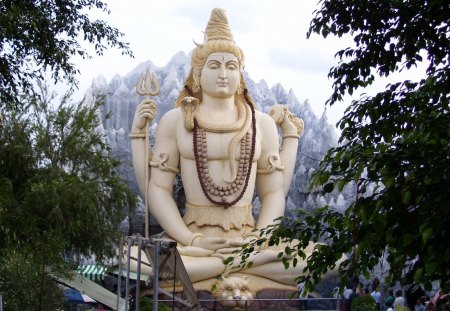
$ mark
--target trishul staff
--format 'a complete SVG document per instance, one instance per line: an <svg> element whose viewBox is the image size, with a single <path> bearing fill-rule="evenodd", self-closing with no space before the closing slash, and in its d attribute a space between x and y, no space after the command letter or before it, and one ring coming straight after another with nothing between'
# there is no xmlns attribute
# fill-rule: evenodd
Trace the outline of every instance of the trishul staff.
<svg viewBox="0 0 450 311"><path fill-rule="evenodd" d="M151 96L155 96L159 94L160 90L160 86L156 80L155 75L148 69L145 75L142 74L136 86L136 92L140 95L145 97L145 98L138 107L142 107L144 105L150 109L147 116L144 128L146 133L131 133L130 136L132 138L145 138L145 149L144 162L145 186L144 190L145 216L145 237L148 238L149 236L149 226L150 218L148 206L148 194L149 172L149 161L152 157L150 148L149 143L149 127L152 121L156 114L157 105L155 101L151 99Z"/></svg>

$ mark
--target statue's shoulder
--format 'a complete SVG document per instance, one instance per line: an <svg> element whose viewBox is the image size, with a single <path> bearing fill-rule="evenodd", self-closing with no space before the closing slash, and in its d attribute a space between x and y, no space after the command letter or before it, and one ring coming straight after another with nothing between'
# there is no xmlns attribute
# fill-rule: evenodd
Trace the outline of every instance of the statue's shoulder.
<svg viewBox="0 0 450 311"><path fill-rule="evenodd" d="M182 115L182 114L179 108L175 108L175 109L170 110L163 115L159 121L157 125L157 129L156 134L159 137L165 137L165 139L172 138L174 138L177 132L178 123L179 124L183 124Z"/></svg>
<svg viewBox="0 0 450 311"><path fill-rule="evenodd" d="M275 123L272 117L269 115L263 112L259 111L255 111L256 121L261 125L265 126L269 126L271 127L275 125Z"/></svg>
<svg viewBox="0 0 450 311"><path fill-rule="evenodd" d="M182 121L183 117L183 114L181 109L179 108L174 108L165 113L161 118L159 124L164 123L168 123L172 125L177 124L179 123L173 123L171 122Z"/></svg>

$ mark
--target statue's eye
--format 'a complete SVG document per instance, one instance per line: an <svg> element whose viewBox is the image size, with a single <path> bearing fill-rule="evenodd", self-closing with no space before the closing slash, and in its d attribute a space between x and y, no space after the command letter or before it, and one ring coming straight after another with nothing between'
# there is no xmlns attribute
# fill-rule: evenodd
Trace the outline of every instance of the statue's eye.
<svg viewBox="0 0 450 311"><path fill-rule="evenodd" d="M219 68L221 64L219 64L221 63L215 60L210 60L212 61L209 61L206 65L208 68L214 70Z"/></svg>
<svg viewBox="0 0 450 311"><path fill-rule="evenodd" d="M228 61L226 65L227 69L231 70L235 70L238 69L238 63L234 61L230 61L229 63Z"/></svg>
<svg viewBox="0 0 450 311"><path fill-rule="evenodd" d="M232 291L232 288L231 287L227 287L226 290L228 291Z"/></svg>
<svg viewBox="0 0 450 311"><path fill-rule="evenodd" d="M246 287L242 287L241 291L242 290L243 291L247 291L248 289Z"/></svg>

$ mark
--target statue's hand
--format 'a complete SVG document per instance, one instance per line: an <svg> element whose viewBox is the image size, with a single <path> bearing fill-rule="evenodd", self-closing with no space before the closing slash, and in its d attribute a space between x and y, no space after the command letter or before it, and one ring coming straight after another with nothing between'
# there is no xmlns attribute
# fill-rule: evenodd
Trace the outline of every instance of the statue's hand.
<svg viewBox="0 0 450 311"><path fill-rule="evenodd" d="M281 261L283 259L280 257L278 257L278 251L270 249L263 249L263 250L252 252L246 260L247 263L252 262L252 267L261 266L271 262ZM237 269L233 271L239 271L239 265L241 265L241 258L239 254L223 253L221 249L220 251L214 253L210 256L221 258L222 260L226 260L231 257L234 259L228 265L233 269Z"/></svg>
<svg viewBox="0 0 450 311"><path fill-rule="evenodd" d="M202 248L191 246L184 246L178 245L177 248L180 254L180 255L196 257L207 257L214 253L214 251L213 250L209 250Z"/></svg>
<svg viewBox="0 0 450 311"><path fill-rule="evenodd" d="M219 249L228 247L228 243L227 239L218 237L206 237L200 236L196 238L195 238L193 242L192 241L192 246L215 251Z"/></svg>
<svg viewBox="0 0 450 311"><path fill-rule="evenodd" d="M244 245L249 243L256 238L252 236L250 237L251 236L244 238L240 238L228 239L228 246L224 248L218 249L217 248L216 253L221 254L229 254L234 252L234 251L239 249Z"/></svg>
<svg viewBox="0 0 450 311"><path fill-rule="evenodd" d="M293 121L292 117L288 116L286 116L282 122L281 121L280 127L283 134L298 134L298 129L296 125ZM300 130L303 131L303 129Z"/></svg>
<svg viewBox="0 0 450 311"><path fill-rule="evenodd" d="M151 123L155 117L156 115L156 104L153 100L149 99L145 99L137 106L132 125L132 132L138 132L142 130L145 126L147 119Z"/></svg>
<svg viewBox="0 0 450 311"><path fill-rule="evenodd" d="M288 110L286 106L278 104L274 104L269 111L269 115L272 117L276 124L280 126L283 136L296 136L300 137L302 135L304 128L304 123L302 119L298 118L292 113Z"/></svg>

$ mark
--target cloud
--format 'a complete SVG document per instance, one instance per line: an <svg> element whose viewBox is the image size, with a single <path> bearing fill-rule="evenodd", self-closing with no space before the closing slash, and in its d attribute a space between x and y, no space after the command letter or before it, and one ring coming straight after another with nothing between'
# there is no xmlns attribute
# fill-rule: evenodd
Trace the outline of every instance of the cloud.
<svg viewBox="0 0 450 311"><path fill-rule="evenodd" d="M322 50L317 49L313 46L309 46L293 50L280 48L272 48L268 50L269 60L274 66L278 66L288 68L292 70L298 70L304 72L326 72L333 64L333 60L332 53L326 53Z"/></svg>
<svg viewBox="0 0 450 311"><path fill-rule="evenodd" d="M249 17L261 15L262 8L261 4L257 1L244 2L236 0L220 1L204 1L197 1L189 3L183 3L177 6L172 12L175 17L181 17L189 19L193 27L203 30L205 28L210 16L212 9L217 8L225 9L230 26L233 32L248 32L257 30L258 26L258 21Z"/></svg>

